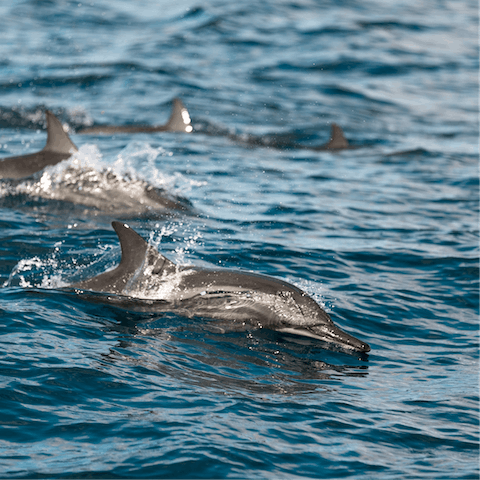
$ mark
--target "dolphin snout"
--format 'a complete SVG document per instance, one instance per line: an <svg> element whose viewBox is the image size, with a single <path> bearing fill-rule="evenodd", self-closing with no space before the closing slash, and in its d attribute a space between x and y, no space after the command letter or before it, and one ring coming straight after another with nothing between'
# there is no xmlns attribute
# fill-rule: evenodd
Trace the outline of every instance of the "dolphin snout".
<svg viewBox="0 0 480 480"><path fill-rule="evenodd" d="M323 325L321 326L313 326L308 328L313 335L313 337L336 345L343 348L349 349L353 349L360 352L369 352L371 349L367 343L345 332L334 325L327 326Z"/></svg>

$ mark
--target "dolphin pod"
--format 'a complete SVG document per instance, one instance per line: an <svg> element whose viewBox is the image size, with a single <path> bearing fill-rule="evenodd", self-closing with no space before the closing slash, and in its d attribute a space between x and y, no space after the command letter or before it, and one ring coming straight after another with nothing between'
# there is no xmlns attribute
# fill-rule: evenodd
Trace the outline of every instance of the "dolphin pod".
<svg viewBox="0 0 480 480"><path fill-rule="evenodd" d="M229 330L245 330L251 328L265 328L281 332L308 337L326 342L347 351L364 352L371 351L369 345L338 328L327 313L310 297L296 286L268 276L238 271L203 269L176 265L162 255L126 224L113 222L113 226L119 238L122 254L120 263L116 268L89 279L71 285L73 289L114 294L122 301L128 298L139 303L138 307L157 312L173 311L187 317L203 317L215 320L214 328L223 332ZM77 149L54 114L47 110L47 141L45 147L37 153L0 159L0 179L19 179L30 176L48 166L56 164L70 157ZM179 99L175 99L171 117L167 125L156 127L118 127L108 126L84 130L80 133L149 132L171 130L192 131L188 112ZM152 208L185 209L183 205L165 198L145 182L141 187L142 203L152 204ZM332 123L331 138L326 144L316 147L298 146L322 151L356 148L348 143L341 128ZM76 203L83 203L87 200L95 203L97 199L84 199L85 195L77 192L73 196L67 191L65 198ZM145 290L148 294L155 293L154 301L147 301L147 307L141 305ZM159 289L164 292L158 299ZM114 202L115 198L110 197L110 202Z"/></svg>
<svg viewBox="0 0 480 480"><path fill-rule="evenodd" d="M0 179L17 179L27 177L41 170L47 166L54 165L68 158L78 149L64 130L61 123L51 111L46 110L47 128L47 141L45 147L38 152L30 154L0 159ZM136 133L143 132L148 133L164 131L178 131L191 132L193 129L188 111L179 98L174 98L173 103L173 109L169 120L166 125L153 127L145 126L101 126L82 129L79 134L95 134ZM323 145L310 147L296 144L294 148L310 149L316 151L334 151L358 148L349 144L341 127L334 123L332 123L330 141ZM267 146L258 139L250 138L246 142L255 146ZM229 135L229 137L235 140L235 136Z"/></svg>
<svg viewBox="0 0 480 480"><path fill-rule="evenodd" d="M78 150L68 135L63 129L62 125L55 115L50 110L45 111L47 122L47 141L45 147L38 152L30 154L5 158L0 160L0 179L17 179L29 176L41 170L47 166L54 165L68 158Z"/></svg>
<svg viewBox="0 0 480 480"><path fill-rule="evenodd" d="M193 132L193 128L190 115L186 107L180 99L174 97L173 105L170 117L168 121L165 125L156 126L140 125L100 125L82 128L75 133L80 134L110 134L133 133L152 133L165 131L190 133ZM343 129L335 123L331 124L331 133L329 141L323 145L317 146L308 146L297 144L291 145L292 148L307 149L317 151L335 151L358 148L358 146L350 145L344 134ZM266 143L262 137L245 137L229 133L226 135L229 139L254 146L281 148L285 146L280 142Z"/></svg>
<svg viewBox="0 0 480 480"><path fill-rule="evenodd" d="M165 125L156 126L138 125L126 126L100 125L81 129L76 133L83 134L106 134L129 133L150 133L166 131L191 133L193 130L189 113L185 106L179 98L173 98L173 105L170 117L168 121Z"/></svg>
<svg viewBox="0 0 480 480"><path fill-rule="evenodd" d="M369 345L338 328L327 313L310 297L296 286L268 276L232 270L214 270L185 266L178 266L162 255L126 224L114 220L112 225L119 239L121 247L121 261L116 268L89 279L70 285L73 289L142 298L146 291L150 300L154 294L154 301L146 303L148 309L160 312L173 311L187 317L201 317L219 320L213 326L220 330L245 330L251 328L263 328L312 338L326 342L347 351L366 352L370 351Z"/></svg>

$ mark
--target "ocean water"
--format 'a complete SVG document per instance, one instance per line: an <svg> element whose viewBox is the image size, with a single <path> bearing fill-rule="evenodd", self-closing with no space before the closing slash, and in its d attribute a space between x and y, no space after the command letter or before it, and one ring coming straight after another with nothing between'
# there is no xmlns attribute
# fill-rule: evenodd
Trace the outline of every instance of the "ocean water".
<svg viewBox="0 0 480 480"><path fill-rule="evenodd" d="M474 479L479 477L479 323L478 3L470 0L381 1L275 0L231 2L225 0L145 1L22 0L0 3L0 158L41 150L45 142L45 108L57 114L80 150L74 157L25 180L0 182L0 478L229 478ZM273 276L301 287L321 304L339 327L370 344L372 352L362 357L327 348L312 340L265 330L218 334L206 328L207 320L185 318L174 313L144 313L89 299L67 288L69 284L117 265L121 251L110 221L124 220L176 263L245 270ZM174 96L184 100L196 129L193 134L79 135L81 127L104 124L165 124ZM325 153L311 148L328 142L331 123L340 124L356 149ZM183 204L183 209L158 209L142 196L146 185Z"/></svg>

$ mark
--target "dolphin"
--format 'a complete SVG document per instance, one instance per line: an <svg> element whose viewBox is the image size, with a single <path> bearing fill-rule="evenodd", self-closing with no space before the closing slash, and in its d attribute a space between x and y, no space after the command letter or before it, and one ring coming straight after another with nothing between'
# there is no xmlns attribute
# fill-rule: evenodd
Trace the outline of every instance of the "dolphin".
<svg viewBox="0 0 480 480"><path fill-rule="evenodd" d="M68 135L63 129L62 125L58 119L50 110L45 111L47 122L47 141L45 147L38 152L30 154L0 159L0 179L17 179L29 176L41 170L47 166L54 165L70 157L72 153L78 150Z"/></svg>
<svg viewBox="0 0 480 480"><path fill-rule="evenodd" d="M193 130L189 113L187 109L180 99L174 97L172 111L169 120L165 125L155 126L140 125L124 126L100 125L92 127L84 128L77 132L80 134L106 134L129 133L150 133L166 131L191 133Z"/></svg>
<svg viewBox="0 0 480 480"><path fill-rule="evenodd" d="M369 345L338 328L323 309L301 289L284 281L263 275L225 269L214 270L185 266L178 266L161 254L125 223L114 221L112 225L119 239L121 247L121 261L117 267L92 278L70 285L74 290L100 292L129 297L127 303L132 304L132 297L150 299L143 303L149 311L176 312L187 317L201 317L219 320L213 326L223 333L227 330L245 330L249 328L265 328L320 340L347 351L366 352L370 351Z"/></svg>
<svg viewBox="0 0 480 480"><path fill-rule="evenodd" d="M217 135L224 136L235 143L244 144L249 147L257 147L281 149L281 150L288 149L322 151L337 151L361 148L357 145L351 145L346 138L343 130L337 123L332 123L330 138L328 142L318 146L303 144L291 141L288 134L277 135L273 134L262 136L238 134L215 128L198 132L208 135Z"/></svg>
<svg viewBox="0 0 480 480"><path fill-rule="evenodd" d="M316 146L305 145L297 143L293 143L288 148L297 149L319 151L337 151L351 149L356 149L360 146L351 145L346 138L343 130L337 123L331 123L331 131L330 138L328 142L322 145ZM281 147L281 143L279 146Z"/></svg>

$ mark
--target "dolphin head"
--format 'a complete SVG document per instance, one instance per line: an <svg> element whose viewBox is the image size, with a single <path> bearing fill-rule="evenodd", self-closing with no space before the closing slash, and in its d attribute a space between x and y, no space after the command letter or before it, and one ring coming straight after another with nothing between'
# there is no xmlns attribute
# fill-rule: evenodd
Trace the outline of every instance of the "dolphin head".
<svg viewBox="0 0 480 480"><path fill-rule="evenodd" d="M364 342L343 331L335 325L328 314L310 297L305 292L298 290L299 291L282 292L283 301L295 306L295 312L290 308L290 318L277 327L276 330L282 332L314 338L329 343L346 350L353 350L361 352L370 352L370 346Z"/></svg>

